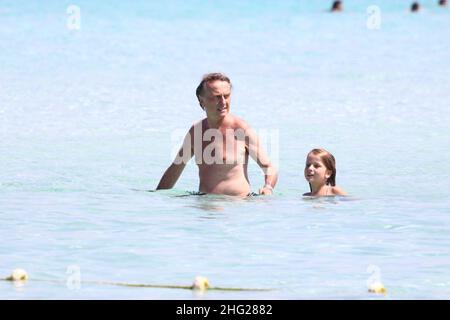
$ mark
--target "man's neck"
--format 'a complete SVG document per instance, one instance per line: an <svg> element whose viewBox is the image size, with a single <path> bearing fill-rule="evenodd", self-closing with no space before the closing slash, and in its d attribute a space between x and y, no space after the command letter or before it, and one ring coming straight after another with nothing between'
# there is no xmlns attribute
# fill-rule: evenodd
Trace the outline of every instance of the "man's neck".
<svg viewBox="0 0 450 320"><path fill-rule="evenodd" d="M212 128L217 129L219 128L224 124L226 117L222 117L224 118L214 119L208 118L206 119L208 127L208 128Z"/></svg>

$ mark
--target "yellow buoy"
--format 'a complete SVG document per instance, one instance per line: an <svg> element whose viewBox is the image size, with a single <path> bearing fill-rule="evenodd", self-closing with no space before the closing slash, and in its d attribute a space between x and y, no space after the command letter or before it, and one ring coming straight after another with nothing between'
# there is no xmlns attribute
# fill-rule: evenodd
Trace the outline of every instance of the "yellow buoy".
<svg viewBox="0 0 450 320"><path fill-rule="evenodd" d="M210 287L208 279L206 277L198 276L196 277L195 278L192 287L192 289L196 290L200 290L203 291L209 288Z"/></svg>
<svg viewBox="0 0 450 320"><path fill-rule="evenodd" d="M386 288L384 286L381 282L375 282L369 285L368 291L371 293L382 294L386 294L387 292Z"/></svg>
<svg viewBox="0 0 450 320"><path fill-rule="evenodd" d="M15 269L10 276L6 278L6 280L13 281L24 281L28 280L28 276L27 272L23 269Z"/></svg>

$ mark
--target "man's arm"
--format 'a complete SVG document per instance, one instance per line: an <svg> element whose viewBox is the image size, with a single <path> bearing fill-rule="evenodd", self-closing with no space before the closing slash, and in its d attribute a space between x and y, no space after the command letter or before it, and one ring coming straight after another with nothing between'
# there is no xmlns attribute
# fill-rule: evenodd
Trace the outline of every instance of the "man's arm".
<svg viewBox="0 0 450 320"><path fill-rule="evenodd" d="M156 189L158 190L163 189L171 189L175 185L177 181L184 169L188 161L192 158L193 154L193 128L191 128L185 137L182 146L177 154L176 158L163 175Z"/></svg>
<svg viewBox="0 0 450 320"><path fill-rule="evenodd" d="M185 164L178 164L172 163L169 167L165 172L160 181L156 189L158 190L163 189L170 189L174 186L185 167Z"/></svg>
<svg viewBox="0 0 450 320"><path fill-rule="evenodd" d="M273 193L273 189L277 183L278 175L277 169L273 165L264 150L256 133L252 128L249 127L245 130L246 134L246 142L248 147L249 153L253 160L255 160L259 166L263 170L265 177L265 183L263 187L259 189L259 194L269 195Z"/></svg>

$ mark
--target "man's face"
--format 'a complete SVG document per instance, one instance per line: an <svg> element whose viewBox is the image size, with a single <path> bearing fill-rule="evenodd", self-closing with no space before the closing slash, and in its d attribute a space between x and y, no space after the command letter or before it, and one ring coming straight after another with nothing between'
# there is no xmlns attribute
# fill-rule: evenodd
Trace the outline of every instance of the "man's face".
<svg viewBox="0 0 450 320"><path fill-rule="evenodd" d="M229 113L230 109L231 91L231 87L229 83L225 81L216 80L211 82L205 83L202 94L200 97L200 101L202 106L206 112L207 117L216 118L223 118Z"/></svg>

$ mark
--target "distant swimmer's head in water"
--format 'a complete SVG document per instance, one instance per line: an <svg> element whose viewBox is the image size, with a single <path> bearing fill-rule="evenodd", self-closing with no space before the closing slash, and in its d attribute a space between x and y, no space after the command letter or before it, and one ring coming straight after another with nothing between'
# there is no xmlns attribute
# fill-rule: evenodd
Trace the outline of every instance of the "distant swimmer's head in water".
<svg viewBox="0 0 450 320"><path fill-rule="evenodd" d="M342 1L334 1L332 5L331 12L339 12L343 11L343 6Z"/></svg>
<svg viewBox="0 0 450 320"><path fill-rule="evenodd" d="M440 6L447 6L448 5L448 1L446 0L440 0L439 3Z"/></svg>
<svg viewBox="0 0 450 320"><path fill-rule="evenodd" d="M418 2L414 2L411 6L411 12L419 12L420 10L420 4Z"/></svg>
<svg viewBox="0 0 450 320"><path fill-rule="evenodd" d="M305 178L309 184L311 193L305 193L304 196L323 196L346 195L345 191L336 186L336 162L335 158L331 153L324 149L313 149L308 153L305 166L304 173Z"/></svg>

